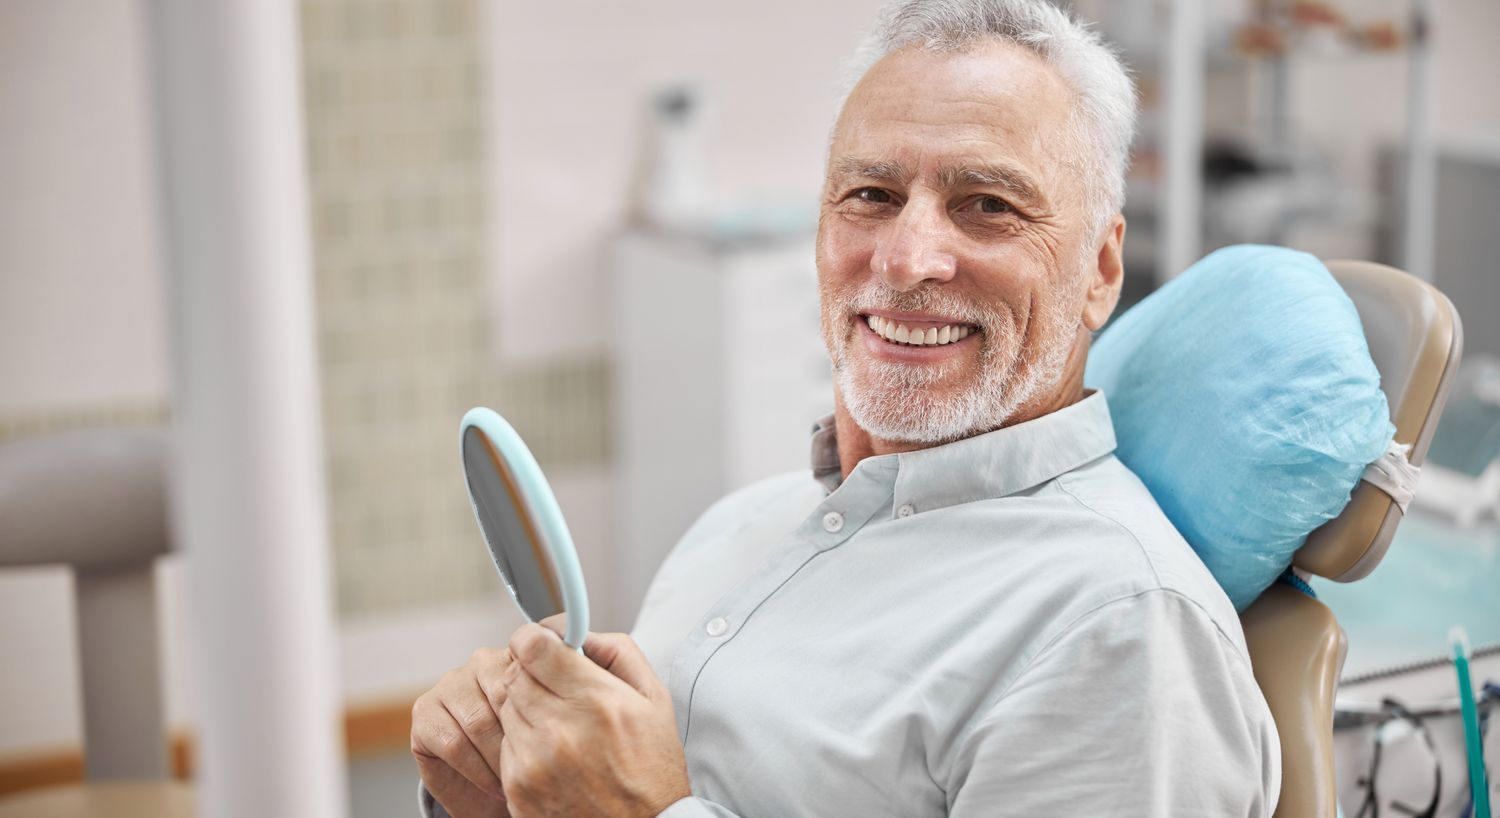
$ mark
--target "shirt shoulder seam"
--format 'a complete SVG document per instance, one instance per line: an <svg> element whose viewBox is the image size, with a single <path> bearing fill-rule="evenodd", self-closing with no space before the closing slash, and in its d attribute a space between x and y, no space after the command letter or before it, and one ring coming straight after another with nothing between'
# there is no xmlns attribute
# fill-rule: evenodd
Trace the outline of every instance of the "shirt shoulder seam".
<svg viewBox="0 0 1500 818"><path fill-rule="evenodd" d="M1065 484L1066 474L1059 476L1055 482L1061 492L1092 514L1111 523L1129 536L1136 546L1141 556L1151 570L1152 578L1157 587L1165 587L1155 563L1150 557L1144 545L1133 530L1115 518L1102 512L1081 498Z"/></svg>
<svg viewBox="0 0 1500 818"><path fill-rule="evenodd" d="M1210 612L1191 596L1178 589L1165 586L1157 586L1110 598L1081 613L1055 634L1028 660L1026 666L1007 684L1005 689L994 701L992 707L999 704L1010 692L1038 663L1042 661L1061 640L1082 626L1083 621L1114 605L1136 600L1151 594L1166 594L1186 602L1213 627L1222 646L1230 649L1229 653L1236 657L1235 661L1247 665L1246 670L1252 670L1248 666L1248 657L1242 654L1237 643L1226 633Z"/></svg>
<svg viewBox="0 0 1500 818"><path fill-rule="evenodd" d="M1101 607L1112 602L1139 596L1150 590L1158 590L1167 591L1191 603L1213 626L1219 637L1235 649L1234 653L1240 654L1239 643L1225 632L1218 620L1203 606L1199 600L1177 588L1163 582L1154 560L1152 560L1144 545L1134 531L1115 518L1100 511L1077 495L1062 482L1067 475L1061 475L1057 481L1059 490L1090 512L1112 523L1127 534L1136 545L1151 571L1155 586L1128 596L1122 596L1107 600L1076 618L1075 623ZM1048 642L1036 656L1039 657L1072 626L1071 622L1070 625Z"/></svg>
<svg viewBox="0 0 1500 818"><path fill-rule="evenodd" d="M981 713L967 724L954 743L955 748L963 748L976 733L1001 715L1000 708L1015 687L1046 658L1058 643L1081 628L1083 622L1111 607L1155 594L1169 595L1187 603L1213 626L1221 649L1234 657L1232 661L1253 677L1248 655L1241 652L1238 645L1223 630L1210 612L1195 599L1178 589L1164 586L1157 586L1110 598L1101 602L1076 616L1065 625L1028 659L1025 666L1007 682L1003 690L985 706Z"/></svg>

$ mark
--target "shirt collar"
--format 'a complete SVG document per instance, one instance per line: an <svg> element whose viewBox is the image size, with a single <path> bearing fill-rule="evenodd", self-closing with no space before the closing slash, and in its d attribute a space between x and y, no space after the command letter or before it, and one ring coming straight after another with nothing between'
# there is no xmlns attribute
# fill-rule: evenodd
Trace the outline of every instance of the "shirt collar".
<svg viewBox="0 0 1500 818"><path fill-rule="evenodd" d="M919 512L972 501L1007 496L1041 484L1115 451L1116 441L1104 393L1091 389L1083 399L1062 409L1023 423L918 451L867 458L859 464L885 469L895 465L894 505L910 505ZM812 467L814 478L831 493L842 483L834 420L831 414L815 423L812 432Z"/></svg>

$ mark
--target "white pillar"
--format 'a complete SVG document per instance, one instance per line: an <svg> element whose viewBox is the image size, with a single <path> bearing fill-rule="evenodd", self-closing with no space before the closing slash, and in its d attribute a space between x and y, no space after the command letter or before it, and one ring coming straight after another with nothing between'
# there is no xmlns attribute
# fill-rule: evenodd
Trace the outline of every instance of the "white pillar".
<svg viewBox="0 0 1500 818"><path fill-rule="evenodd" d="M1164 163L1156 279L1158 283L1164 283L1183 271L1202 254L1202 149L1204 74L1205 70L1203 6L1201 0L1177 0L1171 4L1166 47L1163 122Z"/></svg>
<svg viewBox="0 0 1500 818"><path fill-rule="evenodd" d="M1413 33L1409 48L1410 73L1407 118L1407 143L1403 200L1404 206L1402 249L1404 268L1410 273L1425 281L1432 281L1434 273L1437 158L1433 140L1431 100L1433 86L1431 8L1430 0L1416 0L1412 3L1411 16Z"/></svg>
<svg viewBox="0 0 1500 818"><path fill-rule="evenodd" d="M293 0L151 0L152 49L167 230L173 369L173 522L176 540L186 552L190 621L189 668L197 721L200 814L207 818L345 815L346 797L337 677L337 651L327 544L313 315L299 43Z"/></svg>

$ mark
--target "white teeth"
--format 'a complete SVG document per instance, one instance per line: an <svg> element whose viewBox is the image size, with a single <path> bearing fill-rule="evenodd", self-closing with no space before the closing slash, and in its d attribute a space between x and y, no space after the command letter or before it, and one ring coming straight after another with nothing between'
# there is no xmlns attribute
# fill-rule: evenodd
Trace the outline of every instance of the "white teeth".
<svg viewBox="0 0 1500 818"><path fill-rule="evenodd" d="M975 330L971 327L952 325L944 326L940 328L912 329L888 319L872 315L867 317L867 323L874 332L889 341L916 346L929 345L939 345L956 342L970 335Z"/></svg>

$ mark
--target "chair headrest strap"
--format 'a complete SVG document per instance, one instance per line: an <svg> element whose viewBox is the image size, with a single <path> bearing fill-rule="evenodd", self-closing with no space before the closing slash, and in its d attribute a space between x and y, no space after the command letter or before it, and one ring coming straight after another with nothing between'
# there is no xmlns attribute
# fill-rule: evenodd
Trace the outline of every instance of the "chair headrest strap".
<svg viewBox="0 0 1500 818"><path fill-rule="evenodd" d="M1367 466L1361 478L1387 494L1401 510L1405 514L1415 492L1421 469L1410 462L1409 455L1411 447L1407 444L1398 443L1393 440L1381 457Z"/></svg>

